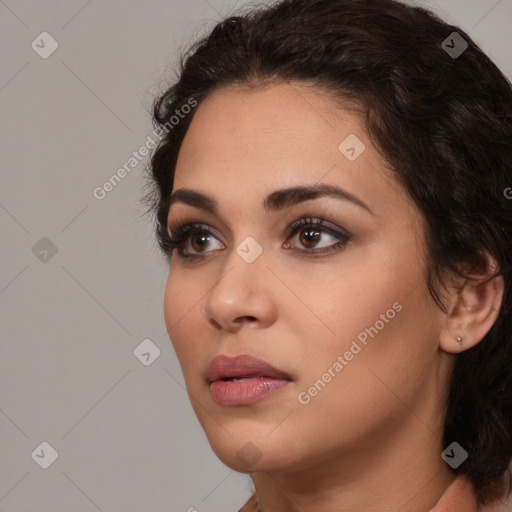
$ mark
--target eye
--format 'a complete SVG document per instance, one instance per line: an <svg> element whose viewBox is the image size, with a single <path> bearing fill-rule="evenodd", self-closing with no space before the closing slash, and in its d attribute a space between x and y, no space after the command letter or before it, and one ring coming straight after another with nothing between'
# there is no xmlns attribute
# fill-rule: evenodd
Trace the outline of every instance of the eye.
<svg viewBox="0 0 512 512"><path fill-rule="evenodd" d="M303 218L293 223L290 227L288 237L297 233L293 238L298 238L300 244L307 249L298 251L304 253L316 254L327 253L335 251L347 244L351 240L352 234L345 230L338 230L324 226L324 219ZM311 250L318 247L319 240L326 234L336 241L326 246L320 247L320 250ZM286 248L296 248L296 244L291 244L287 242L285 245Z"/></svg>
<svg viewBox="0 0 512 512"><path fill-rule="evenodd" d="M324 219L303 218L291 224L287 231L287 240L283 248L293 249L300 253L307 254L323 254L335 251L346 245L352 239L352 234L346 230L339 228L339 230L325 226ZM212 240L218 240L206 225L195 223L196 224L181 225L170 233L168 243L171 253L175 248L182 259L201 259L205 253L212 252L205 249ZM320 250L311 250L316 248L319 242L326 234L334 239L334 243L320 248ZM288 241L292 235L299 241L291 243ZM306 249L296 249L300 244Z"/></svg>
<svg viewBox="0 0 512 512"><path fill-rule="evenodd" d="M191 224L187 225L181 225L170 233L169 238L170 251L177 250L180 257L184 258L195 257L200 257L201 252L212 252L210 251L202 251L208 244L211 238L216 239L208 227L208 226L200 224ZM199 256L186 254L185 249L188 249L189 243L190 240L193 251L199 251Z"/></svg>

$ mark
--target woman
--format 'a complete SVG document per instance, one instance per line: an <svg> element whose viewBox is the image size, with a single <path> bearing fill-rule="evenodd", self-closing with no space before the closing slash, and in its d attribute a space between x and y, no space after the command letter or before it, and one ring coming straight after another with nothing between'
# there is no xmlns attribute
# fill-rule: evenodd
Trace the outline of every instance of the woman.
<svg viewBox="0 0 512 512"><path fill-rule="evenodd" d="M241 511L329 511L473 512L498 503L509 496L512 443L512 312L511 295L512 221L512 90L507 79L465 32L425 10L388 0L284 0L222 21L182 59L179 77L154 103L154 120L163 137L151 160L147 201L155 214L158 241L170 264L164 303L167 328L182 369L192 405L214 452L229 468L250 474L256 491Z"/></svg>

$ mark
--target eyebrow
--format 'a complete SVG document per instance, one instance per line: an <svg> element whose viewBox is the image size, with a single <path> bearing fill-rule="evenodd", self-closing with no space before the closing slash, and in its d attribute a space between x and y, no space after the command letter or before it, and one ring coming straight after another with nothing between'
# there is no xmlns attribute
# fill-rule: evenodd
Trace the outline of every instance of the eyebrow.
<svg viewBox="0 0 512 512"><path fill-rule="evenodd" d="M363 201L356 196L341 188L330 184L314 184L307 186L297 186L275 190L266 197L263 202L263 208L266 213L271 213L291 207L306 201L312 200L323 197L331 197L352 203L366 210L372 215L376 215ZM179 189L170 196L169 203L169 210L175 204L180 202L203 210L213 214L217 215L219 211L219 206L217 200L210 196L201 192L190 189Z"/></svg>

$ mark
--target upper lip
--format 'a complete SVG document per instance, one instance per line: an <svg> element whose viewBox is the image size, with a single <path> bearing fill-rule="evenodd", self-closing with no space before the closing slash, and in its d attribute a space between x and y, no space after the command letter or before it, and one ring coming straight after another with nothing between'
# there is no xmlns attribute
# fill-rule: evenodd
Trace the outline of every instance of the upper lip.
<svg viewBox="0 0 512 512"><path fill-rule="evenodd" d="M267 377L279 379L291 380L289 375L264 361L248 355L240 355L232 357L221 355L213 358L207 369L206 376L208 383L225 378L238 378L254 376Z"/></svg>

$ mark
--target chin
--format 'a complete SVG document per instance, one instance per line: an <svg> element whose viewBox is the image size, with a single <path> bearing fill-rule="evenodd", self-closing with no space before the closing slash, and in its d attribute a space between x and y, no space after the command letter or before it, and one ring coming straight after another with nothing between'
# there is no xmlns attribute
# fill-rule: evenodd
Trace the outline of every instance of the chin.
<svg viewBox="0 0 512 512"><path fill-rule="evenodd" d="M249 429L245 430L245 435L232 436L224 431L220 435L217 428L214 436L205 429L209 444L216 455L225 465L237 472L250 474L256 471L284 471L292 469L297 461L290 460L290 455L297 456L296 452L293 448L296 443L289 439L290 446L277 436L273 440L261 435L252 436Z"/></svg>

